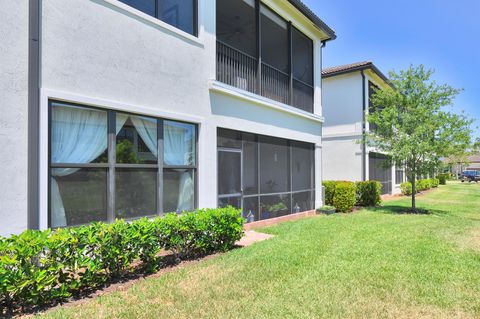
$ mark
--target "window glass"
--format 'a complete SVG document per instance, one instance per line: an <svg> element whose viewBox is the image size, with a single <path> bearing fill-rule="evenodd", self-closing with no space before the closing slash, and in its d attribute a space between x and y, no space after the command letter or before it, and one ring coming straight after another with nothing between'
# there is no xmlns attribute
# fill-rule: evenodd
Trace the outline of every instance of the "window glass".
<svg viewBox="0 0 480 319"><path fill-rule="evenodd" d="M290 194L285 194L281 195L267 196L262 196L260 199L261 211L260 218L261 220L279 217L287 215L291 213L290 198Z"/></svg>
<svg viewBox="0 0 480 319"><path fill-rule="evenodd" d="M217 39L222 42L252 56L256 56L256 28L255 5L255 0L217 0L217 23Z"/></svg>
<svg viewBox="0 0 480 319"><path fill-rule="evenodd" d="M296 29L292 27L292 48L293 70L293 77L296 79L306 83L313 86L313 41Z"/></svg>
<svg viewBox="0 0 480 319"><path fill-rule="evenodd" d="M54 168L51 170L50 189L50 226L53 228L85 224L92 222L107 220L107 169L85 168Z"/></svg>
<svg viewBox="0 0 480 319"><path fill-rule="evenodd" d="M155 9L156 3L155 5L156 0L118 0L132 7L149 15L154 16L155 16Z"/></svg>
<svg viewBox="0 0 480 319"><path fill-rule="evenodd" d="M256 141L255 135L251 134L243 134L243 182L244 186L243 189L245 195L258 194L258 145Z"/></svg>
<svg viewBox="0 0 480 319"><path fill-rule="evenodd" d="M157 164L158 145L157 136L157 119L140 116L117 113L116 116L116 162L120 164Z"/></svg>
<svg viewBox="0 0 480 319"><path fill-rule="evenodd" d="M116 186L116 195L115 199L116 203L116 218L122 218L127 219L136 218L144 216L151 216L157 214L157 169L121 169L117 168L115 172Z"/></svg>
<svg viewBox="0 0 480 319"><path fill-rule="evenodd" d="M51 105L51 115L52 119L51 128L51 159L52 163L86 164L87 163L105 163L108 161L107 152L107 112L94 109L85 108L53 102Z"/></svg>
<svg viewBox="0 0 480 319"><path fill-rule="evenodd" d="M313 188L312 178L313 158L313 150L311 145L306 143L296 142L291 142L292 160L292 191L308 190Z"/></svg>
<svg viewBox="0 0 480 319"><path fill-rule="evenodd" d="M278 193L289 191L289 158L288 144L287 140L261 136L259 139L260 143L260 190L262 194Z"/></svg>
<svg viewBox="0 0 480 319"><path fill-rule="evenodd" d="M172 166L192 166L196 164L196 125L171 121L164 121L164 164Z"/></svg>
<svg viewBox="0 0 480 319"><path fill-rule="evenodd" d="M191 34L194 34L195 30L194 25L194 0L158 0L158 15L159 19L179 29Z"/></svg>
<svg viewBox="0 0 480 319"><path fill-rule="evenodd" d="M289 73L289 61L288 57L289 47L287 22L263 5L261 7L261 26L262 48L262 58L264 62L277 69L286 73Z"/></svg>
<svg viewBox="0 0 480 319"><path fill-rule="evenodd" d="M175 212L192 211L195 206L195 192L194 171L185 169L165 169L163 174L164 176L163 183L164 181L163 190L164 188L163 197L164 212Z"/></svg>

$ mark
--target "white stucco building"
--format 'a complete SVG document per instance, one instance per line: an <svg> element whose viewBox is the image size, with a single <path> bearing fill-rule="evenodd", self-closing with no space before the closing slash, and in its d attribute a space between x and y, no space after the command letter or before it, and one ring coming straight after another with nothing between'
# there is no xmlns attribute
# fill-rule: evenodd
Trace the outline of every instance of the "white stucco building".
<svg viewBox="0 0 480 319"><path fill-rule="evenodd" d="M323 113L326 119L323 130L323 174L324 180L343 180L352 181L375 180L382 182L382 193L387 194L395 194L401 192L399 187L405 178L403 169L394 167L388 169L381 163L385 160L385 156L370 148L362 142L363 132L371 129L366 117L370 108L370 97L375 87L380 89L390 85L386 76L371 62L361 62L348 65L327 68L322 71L323 83Z"/></svg>
<svg viewBox="0 0 480 319"><path fill-rule="evenodd" d="M112 221L116 218L129 219L191 209L231 204L241 208L251 219L258 220L309 210L321 205L322 155L321 55L325 42L335 39L335 33L299 0L19 0L0 2L0 109L0 186L0 235L4 236L25 230L85 224L94 221Z"/></svg>

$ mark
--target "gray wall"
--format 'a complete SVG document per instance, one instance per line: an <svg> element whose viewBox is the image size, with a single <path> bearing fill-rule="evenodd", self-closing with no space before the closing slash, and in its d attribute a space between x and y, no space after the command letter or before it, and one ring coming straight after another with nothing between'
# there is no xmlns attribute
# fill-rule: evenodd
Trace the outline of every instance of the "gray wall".
<svg viewBox="0 0 480 319"><path fill-rule="evenodd" d="M0 50L0 148L1 152L0 161L0 235L4 236L24 230L27 226L27 192L28 110L28 0L0 0L0 37L1 41Z"/></svg>

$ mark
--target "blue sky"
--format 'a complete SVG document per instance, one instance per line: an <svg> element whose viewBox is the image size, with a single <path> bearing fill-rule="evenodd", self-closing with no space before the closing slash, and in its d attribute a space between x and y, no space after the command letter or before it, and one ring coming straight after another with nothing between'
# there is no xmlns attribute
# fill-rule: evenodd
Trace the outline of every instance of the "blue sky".
<svg viewBox="0 0 480 319"><path fill-rule="evenodd" d="M407 68L411 64L415 65L422 64L435 70L434 79L439 83L446 83L454 87L464 89L455 102L454 112L464 111L477 120L474 126L480 126L480 0L404 0L400 1L370 0L359 1L351 0L303 0L307 5L325 22L336 31L338 38L334 41L328 43L324 51L324 67L368 60L373 62L385 73L393 69L398 70ZM480 137L480 129L476 129L476 135Z"/></svg>

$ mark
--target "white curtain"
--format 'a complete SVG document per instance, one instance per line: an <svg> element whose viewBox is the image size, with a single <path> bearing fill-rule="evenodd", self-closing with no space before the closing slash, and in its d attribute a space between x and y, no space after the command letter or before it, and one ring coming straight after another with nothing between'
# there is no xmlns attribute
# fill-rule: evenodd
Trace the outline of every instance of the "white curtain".
<svg viewBox="0 0 480 319"><path fill-rule="evenodd" d="M135 116L131 116L130 118L135 128L142 139L152 154L158 154L157 145L157 120L155 119L148 118Z"/></svg>
<svg viewBox="0 0 480 319"><path fill-rule="evenodd" d="M54 105L52 113L52 138L51 149L52 163L89 163L101 155L107 148L107 112L60 105ZM52 170L51 185L51 227L61 227L66 226L66 216L64 207L57 182L55 178L69 175L74 173L80 169L77 168L57 168Z"/></svg>
<svg viewBox="0 0 480 319"><path fill-rule="evenodd" d="M164 161L166 165L180 166L193 164L193 156L195 149L195 143L194 128L192 125L178 122L165 121L164 132L164 146L165 150L164 155ZM194 191L194 182L193 177L190 171L181 172L179 187L179 193L177 207L177 211L184 211L193 209Z"/></svg>

